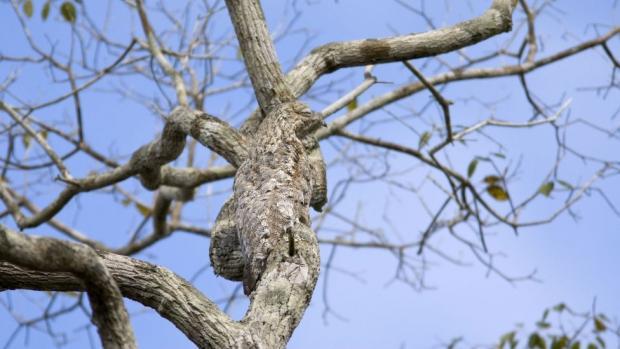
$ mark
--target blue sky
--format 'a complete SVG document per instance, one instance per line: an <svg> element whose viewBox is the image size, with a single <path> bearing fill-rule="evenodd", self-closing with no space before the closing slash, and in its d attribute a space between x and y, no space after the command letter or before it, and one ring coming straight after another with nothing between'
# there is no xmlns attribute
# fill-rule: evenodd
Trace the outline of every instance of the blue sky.
<svg viewBox="0 0 620 349"><path fill-rule="evenodd" d="M321 276L311 305L291 341L289 348L430 348L459 336L464 336L468 347L478 344L490 344L518 323L533 324L545 308L564 301L576 310L589 311L595 299L597 309L620 321L620 281L616 276L620 265L618 219L598 195L592 195L575 205L578 221L565 214L551 224L522 230L517 237L504 227L492 230L488 242L492 251L505 254L496 260L501 269L512 275L524 275L535 269L540 282L509 283L487 272L465 249L446 234L438 233L432 243L472 264L463 268L432 257L426 283L434 288L420 292L393 280L397 260L385 251L338 248L333 265L356 274L363 282L332 269L325 289L325 273ZM308 30L278 42L277 49L285 67L290 68L307 32L313 38L303 52L327 42L423 31L428 29L422 20L393 1L378 2L368 0L296 1L302 14L293 27ZM571 115L608 127L618 127L618 120L610 117L618 107L618 91L603 99L594 93L577 89L607 82L612 66L598 50L590 51L528 75L528 82L538 97L550 102L572 98ZM142 106L108 91L121 85L118 80L103 80L83 96L87 140L102 152L127 155L161 131L161 122ZM382 229L394 239L396 232L406 240L415 239L430 221L413 195L383 183L354 185L337 212L351 216L359 209L367 226ZM452 112L455 123L470 124L493 113L496 117L516 121L528 120L531 112L515 77L501 79L461 82L449 86L443 94L456 102ZM620 23L620 9L610 1L590 2L569 0L553 2L559 10L541 18L537 32L544 41L540 58L595 35L589 23ZM114 246L123 243L142 218L134 210L115 203L109 194L86 193L59 214L59 218L85 232ZM516 181L510 185L511 195L524 198L537 187L552 166L555 146L551 126L532 130L492 130L488 131L503 142L509 159L524 159ZM208 239L179 233L137 256L165 266L188 279L208 263ZM156 313L128 301L139 345L145 348L193 348L192 343ZM66 85L49 83L49 75L44 70L11 64L0 65L0 80L16 69L20 74L14 92L33 101L66 92ZM448 25L478 15L490 1L430 1L426 4L437 26ZM210 225L227 193L205 197L210 193L231 188L228 180L199 189L200 201L185 212L193 224ZM618 160L617 142L582 127L568 133L573 145L598 156ZM0 53L18 55L27 52L13 13L4 1L0 5L0 32L4 33ZM375 74L388 84L375 85L359 99L359 104L412 80L399 64L376 68ZM242 120L232 112L252 98L246 91L207 99L206 110L238 124ZM54 19L44 24L38 18L28 22L35 36L44 45L46 36L66 46L69 33L66 25ZM454 166L464 171L471 158L498 150L487 141L467 147L455 147L450 153ZM205 271L194 284L215 300L226 296L234 285ZM136 18L128 15L125 6L115 1L110 29L119 38L130 32L138 32ZM39 311L28 299L45 304L46 294L16 292L0 295L5 302L10 297L18 313L33 316ZM87 336L72 330L88 321L77 313L57 320L54 325L67 330L71 341L67 348L81 348L88 344ZM318 81L318 86L333 82L337 91L345 91L361 81L362 68L344 70ZM281 29L284 18L292 15L290 2L264 1L266 15L273 30ZM587 179L596 167L569 158L561 169L562 178L573 183ZM372 130L387 139L417 145L417 135L393 125ZM539 198L525 214L525 218L541 217L562 203L560 192L551 199ZM71 119L71 104L64 104L42 110L36 117L46 120ZM32 331L27 347L22 333L10 348L53 346L47 335ZM132 89L161 100L160 92L142 78L122 80ZM58 184L35 184L37 204L45 205L59 189ZM483 54L502 45L508 33L466 50L471 55ZM620 197L620 179L611 177L598 186L613 200ZM4 307L0 311L0 339L7 338L15 327ZM77 176L87 174L93 166L82 156L67 163ZM210 30L217 36L231 31L226 17L220 15ZM424 93L403 101L402 106L418 109L430 98ZM443 199L427 184L422 190L431 206L436 208ZM343 166L335 166L328 174L331 187L347 174ZM408 168L415 165L413 158L392 157L395 168ZM418 185L428 171L418 170L401 181ZM232 316L241 317L247 303L242 298L231 307ZM467 98L473 94L484 102L501 101L491 110ZM337 315L323 317L325 295ZM424 119L439 123L440 116L432 107ZM371 121L386 118L386 113L378 112L365 117ZM129 190L139 190L138 181L130 180L123 186ZM328 161L335 151L332 144L323 145ZM620 43L617 38L609 44L620 56ZM43 227L32 230L33 234L55 234ZM322 257L325 262L332 247L322 246ZM135 192L148 203L152 200L150 193ZM103 52L101 61L108 62L116 55ZM156 27L168 25L159 17L153 18ZM199 165L206 165L207 152L200 154ZM322 105L315 100L308 100L317 110ZM240 69L233 63L221 69ZM478 176L490 170L481 165ZM14 104L13 96L0 95ZM334 101L337 92L324 97ZM385 218L386 206L389 210L389 225ZM72 297L64 297L62 301L70 304ZM13 225L6 218L2 224ZM367 148L357 147L358 154Z"/></svg>

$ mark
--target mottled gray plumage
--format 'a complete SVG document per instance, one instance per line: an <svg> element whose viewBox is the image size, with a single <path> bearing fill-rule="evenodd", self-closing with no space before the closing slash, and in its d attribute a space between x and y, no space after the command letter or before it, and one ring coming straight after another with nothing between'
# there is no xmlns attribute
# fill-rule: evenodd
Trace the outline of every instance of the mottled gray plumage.
<svg viewBox="0 0 620 349"><path fill-rule="evenodd" d="M210 261L214 271L216 274L232 281L241 281L243 277L244 261L238 238L238 231L234 219L234 214L233 210L234 202L234 198L230 197L221 208L211 232L211 240L209 252Z"/></svg>
<svg viewBox="0 0 620 349"><path fill-rule="evenodd" d="M318 212L322 212L322 207L327 203L327 185L326 168L322 152L321 151L318 140L317 141L313 134L305 137L310 141L305 141L307 154L311 169L312 183L312 191L311 206Z"/></svg>
<svg viewBox="0 0 620 349"><path fill-rule="evenodd" d="M235 221L238 231L241 248L245 261L243 280L245 293L249 294L253 291L275 246L288 241L287 229L291 229L298 224L309 225L308 209L311 201L313 180L311 174L311 167L301 138L322 124L319 114L312 113L308 107L298 101L284 104L270 112L262 123L250 144L248 157L238 169L234 185Z"/></svg>

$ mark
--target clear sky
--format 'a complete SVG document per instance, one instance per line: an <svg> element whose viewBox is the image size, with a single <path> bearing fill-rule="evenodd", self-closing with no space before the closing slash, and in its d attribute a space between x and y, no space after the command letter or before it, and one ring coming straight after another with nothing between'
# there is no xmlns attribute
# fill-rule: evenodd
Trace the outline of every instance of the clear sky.
<svg viewBox="0 0 620 349"><path fill-rule="evenodd" d="M539 282L527 281L512 284L486 271L465 248L440 231L432 240L434 244L470 265L458 266L432 256L426 280L430 290L418 291L393 279L397 260L387 251L338 248L333 263L337 268L321 276L311 305L290 343L289 348L431 348L460 335L466 339L463 348L479 344L491 344L518 323L533 324L545 308L563 301L578 311L590 311L592 304L615 320L620 320L620 230L620 220L596 192L574 206L579 220L565 214L550 224L522 230L518 237L502 227L491 231L487 242L492 252L501 252L496 265L511 275L525 275L535 270ZM329 42L424 31L428 29L424 21L393 1L350 0L263 1L269 24L277 32L297 7L301 13L293 28L305 30L277 43L278 52L286 69L291 67L300 48L306 54L312 47ZM617 89L605 98L577 88L608 83L612 66L598 50L590 51L528 75L528 83L537 96L551 103L572 98L571 117L584 119L617 130L620 117L611 118L620 101ZM121 86L119 80L103 80L84 96L87 137L96 149L124 156L151 139L161 128L161 122L142 106L109 90ZM407 241L414 240L430 221L414 195L381 182L354 186L337 212L352 217L359 208L364 223L396 239L397 234ZM497 118L524 122L532 115L516 77L502 79L455 83L442 92L455 102L452 115L457 124L470 124L493 113ZM620 6L605 0L584 1L565 0L552 2L557 9L539 19L538 35L544 42L539 55L543 57L596 35L590 23L620 24ZM514 184L510 194L521 199L537 188L553 165L555 152L552 128L543 126L535 130L494 130L488 131L503 142L508 159L523 161ZM142 218L131 208L111 204L110 196L87 192L61 212L58 217L94 237L116 246L124 242ZM208 239L179 233L137 256L168 267L188 279L208 263ZM128 300L140 348L193 348L193 344L156 313ZM14 91L32 101L63 93L67 86L50 83L45 71L29 71L27 65L0 64L0 82L11 72L20 73ZM490 1L426 1L427 8L437 26L448 25L480 14ZM587 129L578 127L568 136L575 147L604 158L618 160L618 142ZM0 3L0 54L25 54L24 37L6 0ZM210 225L227 193L205 197L219 190L230 189L230 180L200 189L201 206L194 205L186 211L194 224ZM232 123L239 124L243 115L233 116L252 97L245 91L206 100L206 110L216 115L226 115ZM359 104L412 80L399 64L375 69L379 80L389 83L375 86L360 98ZM3 293L0 299L13 304L15 313L34 317L41 310L32 305L31 299L44 306L47 294L24 292ZM88 346L88 336L74 329L88 323L84 317L75 313L59 319L53 324L66 331L70 342L64 348L82 348ZM456 148L449 153L455 167L464 169L473 157L498 150L490 141ZM223 299L235 285L204 271L194 284L213 299ZM35 37L44 43L45 36L61 41L70 34L57 18L43 24L37 16L29 22ZM333 82L336 91L346 91L362 81L362 68L342 71L319 81L318 86ZM126 15L126 6L114 1L110 30L119 36L136 29L137 20ZM586 180L597 167L569 158L561 169L562 178L573 183ZM538 198L524 218L542 217L562 203L563 195L554 192L551 199ZM23 331L10 348L45 348L54 346L47 335L32 330L25 344ZM393 125L379 130L383 138L416 145L418 137L404 128ZM129 88L161 100L158 90L141 78L124 80ZM611 177L597 186L620 206L620 179ZM481 55L499 47L509 34L504 34L466 51L472 56ZM16 327L5 308L0 308L0 344ZM42 111L37 118L61 119L71 112L70 103ZM58 191L58 185L38 185L37 202L42 206ZM346 167L335 165L328 173L330 189L347 174ZM443 199L428 183L423 189L429 204L436 209ZM400 104L419 110L430 98L424 92ZM75 174L87 174L91 169L82 157L68 162ZM219 16L210 31L224 34L231 30L225 16ZM420 169L401 181L418 186L428 171ZM394 156L392 160L396 169L416 166L414 159ZM242 299L233 303L230 312L237 317L242 315L248 302ZM389 117L382 110L365 117L376 121ZM473 96L486 103L499 101L491 110L469 98ZM432 108L424 119L440 122L439 115ZM620 57L620 38L610 42L613 51ZM332 143L324 145L328 162L335 151ZM322 246L322 261L326 261L332 247ZM53 235L46 227L27 232ZM134 179L124 186L129 190L140 188ZM160 18L154 17L155 27L169 25ZM324 315L327 300L335 314ZM206 152L199 156L199 164L206 165ZM138 193L147 203L152 200L148 193ZM324 105L313 99L307 99L317 109ZM14 97L3 94L0 98L15 102ZM104 5L86 1L88 8ZM304 49L304 36L312 38ZM105 62L115 55L102 54ZM333 102L337 92L325 98ZM1 224L14 225L6 217ZM62 302L71 303L71 297L64 297ZM338 269L356 274L354 278ZM425 73L433 75L432 65ZM489 67L503 62L494 60Z"/></svg>

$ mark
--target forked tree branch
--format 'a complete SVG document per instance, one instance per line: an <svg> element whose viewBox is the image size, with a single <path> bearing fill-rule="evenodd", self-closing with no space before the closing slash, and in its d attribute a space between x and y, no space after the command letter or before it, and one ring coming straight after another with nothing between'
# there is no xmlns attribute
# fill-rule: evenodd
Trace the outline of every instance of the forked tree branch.
<svg viewBox="0 0 620 349"><path fill-rule="evenodd" d="M50 238L34 237L13 232L0 225L0 260L8 262L21 267L41 272L51 272L70 273L78 279L81 286L87 292L93 312L93 322L97 327L104 348L136 348L135 340L133 332L120 290L108 269L93 249L83 244L66 242ZM0 281L5 276L12 277L16 276L3 270L0 274ZM0 289L10 287L3 279L0 283ZM0 261L0 270L5 265Z"/></svg>
<svg viewBox="0 0 620 349"><path fill-rule="evenodd" d="M114 306L116 294L108 289L105 294L99 293L106 284L118 285L120 306L123 306L120 294L155 310L163 317L169 320L200 348L220 347L225 348L243 328L233 321L212 302L207 299L189 283L166 269L129 257L94 250L84 245L64 242L53 239L28 237L8 230L2 226L0 233L0 273L0 290L13 289L23 289L55 291L95 291L95 296L103 296ZM96 316L121 316L113 309L100 309L106 313Z"/></svg>
<svg viewBox="0 0 620 349"><path fill-rule="evenodd" d="M491 6L479 17L445 28L425 32L380 39L369 39L330 43L317 48L299 62L294 69L287 74L286 80L291 91L295 97L299 97L309 90L321 76L342 68L401 61L433 56L467 47L512 29L512 14L516 6L516 0L494 0ZM254 112L246 121L241 130L246 134L254 132L263 117L258 113Z"/></svg>
<svg viewBox="0 0 620 349"><path fill-rule="evenodd" d="M37 226L52 218L76 195L83 192L99 189L122 181L132 176L139 175L142 183L145 188L153 190L162 185L162 175L166 176L171 182L176 171L170 170L162 171L162 166L176 159L184 150L186 135L192 136L202 144L219 154L235 166L239 165L247 155L247 145L244 137L226 123L203 112L183 107L178 107L171 112L159 138L135 151L132 156L130 161L123 165L101 174L92 174L82 179L64 179L68 186L47 206L32 216L28 217L23 216L11 198L4 191L0 191L0 197L10 209L19 227L23 229ZM210 173L206 173L201 176L193 174L199 178L205 176L210 177ZM214 173L213 176L220 178L220 174ZM183 181L186 176L175 180ZM189 175L180 172L179 175ZM0 186L6 185L0 182ZM225 171L223 175L229 173Z"/></svg>
<svg viewBox="0 0 620 349"><path fill-rule="evenodd" d="M239 43L241 52L244 58L246 68L250 77L258 103L265 115L269 112L272 107L282 103L291 102L295 99L284 77L266 21L259 0L225 0Z"/></svg>
<svg viewBox="0 0 620 349"><path fill-rule="evenodd" d="M188 106L187 91L182 76L170 63L163 53L159 43L158 43L147 15L143 0L137 0L135 1L144 34L147 38L148 48L166 74L174 81L174 85L177 95L178 103L183 106Z"/></svg>

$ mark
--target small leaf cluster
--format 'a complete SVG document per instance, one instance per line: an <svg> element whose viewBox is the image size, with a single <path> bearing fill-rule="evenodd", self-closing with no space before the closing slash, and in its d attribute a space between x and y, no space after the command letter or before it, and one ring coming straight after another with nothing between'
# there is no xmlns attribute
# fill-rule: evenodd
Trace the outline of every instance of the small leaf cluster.
<svg viewBox="0 0 620 349"><path fill-rule="evenodd" d="M520 334L520 330L513 330L501 336L498 343L494 348L497 349L515 349L519 348L532 349L606 349L608 346L608 342L605 338L604 334L614 334L618 337L618 333L610 330L611 322L609 318L601 313L593 314L580 314L573 311L564 303L560 303L550 308L545 309L540 320L535 323L535 330L528 334ZM570 332L562 318L564 317L570 317L567 322L573 322L577 320L577 326ZM550 316L553 312L557 317L557 322L551 321Z"/></svg>
<svg viewBox="0 0 620 349"><path fill-rule="evenodd" d="M485 175L482 181L485 185L484 190L494 199L498 201L506 201L510 199L510 196L506 184L506 179L502 176L494 174ZM467 177L471 180L478 169L481 161L484 162L491 163L495 169L498 169L493 158L502 159L506 159L506 156L502 153L498 153L496 152L487 157L481 156L474 157L469 163L467 167ZM570 190L574 190L574 186L567 182L559 179L553 180L546 179L538 188L535 194L550 198L552 193L557 189L555 184L559 184L566 189Z"/></svg>
<svg viewBox="0 0 620 349"><path fill-rule="evenodd" d="M64 20L72 24L76 23L77 17L77 13L76 4L81 5L83 0L76 0L70 1L68 0L61 3L58 9L60 14ZM30 19L34 15L35 7L33 0L22 0L21 3L23 13ZM49 16L52 4L56 1L52 0L46 0L43 4L41 11L41 18L45 21Z"/></svg>
<svg viewBox="0 0 620 349"><path fill-rule="evenodd" d="M495 175L488 175L483 178L483 181L486 185L485 191L493 198L498 201L507 201L510 197L506 188L504 179L502 177ZM469 164L467 168L467 177L471 179L475 173L478 167L480 161L491 161L487 158L481 157L475 157ZM504 154L498 153L494 153L493 155L500 158L505 158Z"/></svg>

